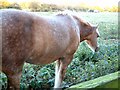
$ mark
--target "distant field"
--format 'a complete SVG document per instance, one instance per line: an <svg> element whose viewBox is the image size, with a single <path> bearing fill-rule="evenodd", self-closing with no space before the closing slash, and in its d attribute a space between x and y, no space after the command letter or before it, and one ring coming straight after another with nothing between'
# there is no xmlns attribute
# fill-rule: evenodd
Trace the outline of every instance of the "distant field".
<svg viewBox="0 0 120 90"><path fill-rule="evenodd" d="M118 43L118 14L116 13L102 12L104 13L87 13L79 12L78 15L79 15L84 19L89 22L93 24L99 24L99 31L101 36L100 37L98 40L98 42L100 46L100 51L97 53L93 54L89 48L88 50L88 48L84 42L82 43L81 44L74 56L74 58L72 62L68 67L64 82L63 81L63 86L68 87L74 84L85 81L93 79L116 71L120 70L120 66L119 68L118 63L120 64L118 61L118 45L120 45L120 43ZM42 68L39 66L31 65L26 63L24 66L23 73L21 81L21 88L28 88L26 87L31 86L34 88L49 87L53 87L54 83L54 63L47 65ZM6 81L7 81L6 77L2 74L0 74L2 78L0 78L0 84L4 87L6 87ZM47 13L49 12L41 13L37 12L36 14L43 15L50 15L55 13Z"/></svg>

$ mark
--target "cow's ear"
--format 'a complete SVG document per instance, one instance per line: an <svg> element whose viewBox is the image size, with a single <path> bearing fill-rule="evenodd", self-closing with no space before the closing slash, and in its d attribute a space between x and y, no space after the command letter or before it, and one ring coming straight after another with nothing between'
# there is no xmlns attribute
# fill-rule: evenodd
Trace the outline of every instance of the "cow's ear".
<svg viewBox="0 0 120 90"><path fill-rule="evenodd" d="M91 27L94 29L92 30L96 30L98 27L98 25L95 25Z"/></svg>
<svg viewBox="0 0 120 90"><path fill-rule="evenodd" d="M87 27L89 24L88 22L83 22L83 26Z"/></svg>

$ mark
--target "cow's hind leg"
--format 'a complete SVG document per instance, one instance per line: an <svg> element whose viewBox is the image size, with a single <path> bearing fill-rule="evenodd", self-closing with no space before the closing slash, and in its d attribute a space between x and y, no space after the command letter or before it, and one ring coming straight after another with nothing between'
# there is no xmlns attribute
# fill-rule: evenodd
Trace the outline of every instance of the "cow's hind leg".
<svg viewBox="0 0 120 90"><path fill-rule="evenodd" d="M21 72L11 75L7 75L8 79L8 89L6 90L20 90L20 80L22 72L21 70Z"/></svg>
<svg viewBox="0 0 120 90"><path fill-rule="evenodd" d="M55 78L55 83L54 87L55 89L62 88L61 86L62 80L63 82L64 77L67 67L70 63L73 57L73 55L68 55L70 56L66 55L68 56L61 58L57 61L56 60L56 65Z"/></svg>

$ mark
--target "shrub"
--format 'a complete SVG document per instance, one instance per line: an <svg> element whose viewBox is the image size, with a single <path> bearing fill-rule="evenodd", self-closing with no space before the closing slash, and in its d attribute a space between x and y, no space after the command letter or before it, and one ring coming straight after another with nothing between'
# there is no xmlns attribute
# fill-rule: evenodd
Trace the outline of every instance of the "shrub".
<svg viewBox="0 0 120 90"><path fill-rule="evenodd" d="M29 9L34 12L37 11L39 11L40 7L40 4L37 2L31 2L29 6Z"/></svg>
<svg viewBox="0 0 120 90"><path fill-rule="evenodd" d="M10 8L21 9L20 5L18 3L14 3L12 4L11 4L6 8Z"/></svg>

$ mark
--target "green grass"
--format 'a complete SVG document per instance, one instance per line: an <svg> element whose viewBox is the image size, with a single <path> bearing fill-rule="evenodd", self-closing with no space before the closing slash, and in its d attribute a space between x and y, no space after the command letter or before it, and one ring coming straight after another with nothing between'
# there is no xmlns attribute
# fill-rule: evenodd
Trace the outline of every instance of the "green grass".
<svg viewBox="0 0 120 90"><path fill-rule="evenodd" d="M79 84L74 85L67 89L68 90L72 89L73 88L81 88L85 89L96 88L118 88L118 78L120 78L120 76L117 75L120 73L120 72L116 72L114 73L100 77L96 78L97 79L87 81Z"/></svg>
<svg viewBox="0 0 120 90"><path fill-rule="evenodd" d="M120 90L119 86L120 80L120 78L118 79L116 79L107 83L105 83L95 88L114 88L118 89L119 88Z"/></svg>
<svg viewBox="0 0 120 90"><path fill-rule="evenodd" d="M100 48L99 52L98 52L94 54L92 52L83 41L80 45L74 56L74 58L70 65L68 67L63 84L64 87L68 87L75 84L90 80L94 79L98 77L106 75L117 71L120 70L120 62L118 62L118 45L120 45L120 43L118 43L118 14L116 13L111 13L107 12L103 13L82 13L84 12L78 14L83 17L86 21L90 22L93 24L99 24L99 31L101 36L98 40L98 41ZM54 63L47 65L44 66L44 67L28 64L26 63L24 66L23 73L21 81L21 89L26 88L29 86L33 87L34 88L46 88L53 87L54 83L54 74L55 76L54 67ZM2 87L6 88L7 84L7 79L5 75L4 74L0 74L0 85L2 85ZM36 13L42 15L46 15L55 14L50 12L51 13Z"/></svg>

